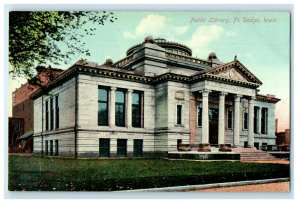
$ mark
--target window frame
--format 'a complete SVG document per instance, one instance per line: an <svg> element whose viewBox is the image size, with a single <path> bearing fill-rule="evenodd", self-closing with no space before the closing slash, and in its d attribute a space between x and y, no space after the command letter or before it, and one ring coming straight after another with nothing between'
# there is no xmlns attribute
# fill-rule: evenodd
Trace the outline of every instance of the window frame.
<svg viewBox="0 0 300 203"><path fill-rule="evenodd" d="M144 93L140 91L133 91L131 97L132 97L131 100L132 101L131 106L131 116L132 118L131 117L132 124L131 122L132 127L137 128L142 128L143 126L143 108L142 108ZM134 94L138 94L139 99L139 103L138 104L134 104L133 102L133 98ZM137 115L134 114L134 108L137 107L139 112L139 115L135 116ZM138 126L134 124L135 120L135 117L137 117L137 120L139 120ZM130 105L129 103L128 105Z"/></svg>
<svg viewBox="0 0 300 203"><path fill-rule="evenodd" d="M249 114L247 110L246 109L243 113L243 130L248 130L249 128Z"/></svg>
<svg viewBox="0 0 300 203"><path fill-rule="evenodd" d="M126 101L125 97L126 93L124 89L117 89L115 92L115 116L114 114L115 118L115 125L118 127L125 127L126 123L125 121L126 117L125 118L126 108ZM117 99L117 92L122 92L123 94L123 102L118 102ZM123 109L123 111L121 115L119 109L121 107L122 107ZM122 123L118 123L120 122L121 119L122 121Z"/></svg>
<svg viewBox="0 0 300 203"><path fill-rule="evenodd" d="M58 129L60 124L59 119L59 95L57 95L59 94L55 95L55 129Z"/></svg>
<svg viewBox="0 0 300 203"><path fill-rule="evenodd" d="M104 86L98 86L98 105L97 122L98 126L108 126L109 124L109 88ZM100 123L99 106L101 104L106 104L106 118L105 123ZM106 92L106 100L102 100L100 99L99 101L99 91L101 90L105 90Z"/></svg>
<svg viewBox="0 0 300 203"><path fill-rule="evenodd" d="M49 99L45 101L45 112L46 110L45 115L45 123L46 121L45 125L46 124L45 128L47 132L49 129Z"/></svg>
<svg viewBox="0 0 300 203"><path fill-rule="evenodd" d="M261 114L261 134L267 135L268 133L268 108L262 107L261 112L262 116Z"/></svg>
<svg viewBox="0 0 300 203"><path fill-rule="evenodd" d="M181 126L183 122L182 121L182 111L183 107L182 104L177 104L176 107L176 125Z"/></svg>
<svg viewBox="0 0 300 203"><path fill-rule="evenodd" d="M197 125L198 127L202 127L202 115L203 111L202 106L198 105L197 110Z"/></svg>
<svg viewBox="0 0 300 203"><path fill-rule="evenodd" d="M228 108L227 111L227 129L233 129L233 122L234 124L233 117L233 110L230 108ZM231 115L232 116L229 115L230 113Z"/></svg>
<svg viewBox="0 0 300 203"><path fill-rule="evenodd" d="M52 96L50 99L50 130L53 130L54 128L54 100Z"/></svg>

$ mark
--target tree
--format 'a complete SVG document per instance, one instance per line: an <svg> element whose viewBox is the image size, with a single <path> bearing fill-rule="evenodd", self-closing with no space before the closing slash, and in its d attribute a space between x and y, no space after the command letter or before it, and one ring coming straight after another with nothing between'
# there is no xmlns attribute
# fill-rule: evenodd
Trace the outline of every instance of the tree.
<svg viewBox="0 0 300 203"><path fill-rule="evenodd" d="M13 11L9 13L9 63L13 66L9 73L13 76L20 76L29 79L34 76L34 65L42 65L50 62L56 65L63 63L67 64L75 53L81 54L90 55L89 49L85 47L85 43L80 40L86 35L94 35L95 30L107 21L113 22L118 19L115 18L112 12L87 12L77 11L73 12L69 11L51 11L41 12ZM94 24L93 28L84 29L84 25L90 22Z"/></svg>

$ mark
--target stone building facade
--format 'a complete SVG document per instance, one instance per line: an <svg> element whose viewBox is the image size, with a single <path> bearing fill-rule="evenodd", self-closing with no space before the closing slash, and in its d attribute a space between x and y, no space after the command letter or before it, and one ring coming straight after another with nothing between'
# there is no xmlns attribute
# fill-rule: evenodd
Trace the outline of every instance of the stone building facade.
<svg viewBox="0 0 300 203"><path fill-rule="evenodd" d="M235 147L250 147L275 144L275 105L279 100L275 96L258 94L258 87L263 83L241 63L237 60L226 63L221 62L214 53L210 53L207 60L192 57L192 50L184 45L162 39L154 39L147 37L144 42L128 49L126 57L114 63L110 59L101 65L86 61L79 61L66 70L56 79L47 85L45 91L37 91L32 97L34 101L34 153L52 156L79 157L147 157L166 156L168 152L177 151L179 144L204 144L209 148L217 148L225 143Z"/></svg>

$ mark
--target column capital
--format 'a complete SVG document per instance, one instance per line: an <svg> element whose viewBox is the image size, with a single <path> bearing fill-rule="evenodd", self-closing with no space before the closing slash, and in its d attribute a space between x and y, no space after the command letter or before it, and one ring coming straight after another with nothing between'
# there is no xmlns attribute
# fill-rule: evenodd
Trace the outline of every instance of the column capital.
<svg viewBox="0 0 300 203"><path fill-rule="evenodd" d="M131 89L127 89L128 94L129 93L132 93L134 91Z"/></svg>
<svg viewBox="0 0 300 203"><path fill-rule="evenodd" d="M115 87L110 87L110 91L114 91L118 88Z"/></svg>
<svg viewBox="0 0 300 203"><path fill-rule="evenodd" d="M240 100L242 96L243 95L238 94L236 95L234 95L235 100L236 102L240 102Z"/></svg>
<svg viewBox="0 0 300 203"><path fill-rule="evenodd" d="M208 97L208 96L211 91L212 90L205 89L203 89L198 92L203 94L202 95L202 96L207 97Z"/></svg>
<svg viewBox="0 0 300 203"><path fill-rule="evenodd" d="M228 95L228 93L221 91L219 94L220 97L226 97L224 96Z"/></svg>
<svg viewBox="0 0 300 203"><path fill-rule="evenodd" d="M249 103L253 104L255 97L250 97L248 100Z"/></svg>

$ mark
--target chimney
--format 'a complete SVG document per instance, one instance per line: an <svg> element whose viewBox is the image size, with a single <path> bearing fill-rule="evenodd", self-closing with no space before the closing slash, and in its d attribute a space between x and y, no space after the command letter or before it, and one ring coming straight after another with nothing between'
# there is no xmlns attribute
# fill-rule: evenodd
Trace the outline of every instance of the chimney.
<svg viewBox="0 0 300 203"><path fill-rule="evenodd" d="M38 66L35 68L38 74L42 72L42 71L46 69L44 66Z"/></svg>

